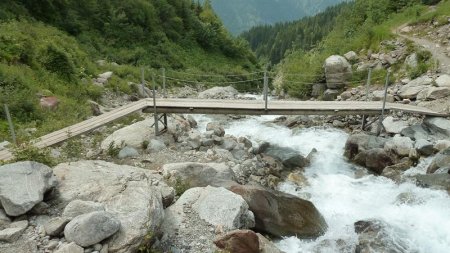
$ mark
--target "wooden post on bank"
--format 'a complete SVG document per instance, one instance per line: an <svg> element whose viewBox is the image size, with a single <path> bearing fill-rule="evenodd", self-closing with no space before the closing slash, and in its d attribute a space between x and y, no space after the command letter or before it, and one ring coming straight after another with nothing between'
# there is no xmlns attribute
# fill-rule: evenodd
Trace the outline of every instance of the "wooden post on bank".
<svg viewBox="0 0 450 253"><path fill-rule="evenodd" d="M372 72L372 68L369 68L368 76L366 84L366 99L367 103L369 101L369 97L371 81ZM363 115L362 124L362 130L364 131L366 124L367 119L367 115Z"/></svg>
<svg viewBox="0 0 450 253"><path fill-rule="evenodd" d="M17 141L15 132L14 127L9 110L8 105L6 104L4 104L4 108L5 112L9 127L12 140L15 145L17 145Z"/></svg>
<svg viewBox="0 0 450 253"><path fill-rule="evenodd" d="M163 98L167 98L166 83L166 73L165 68L162 68L162 77L163 93Z"/></svg>
<svg viewBox="0 0 450 253"><path fill-rule="evenodd" d="M267 68L266 68L264 72L264 93L263 95L265 103L265 110L269 109L268 108L268 83Z"/></svg>
<svg viewBox="0 0 450 253"><path fill-rule="evenodd" d="M385 109L387 97L388 83L389 85L390 70L388 70L386 78L385 86L384 95L383 105L381 115L379 121L377 132L377 136L379 136L381 134L382 128L382 123L384 119Z"/></svg>
<svg viewBox="0 0 450 253"><path fill-rule="evenodd" d="M153 94L153 98L154 116L155 134L155 136L158 136L159 132L158 119L157 109L156 102L156 84L155 79L153 74L152 76Z"/></svg>

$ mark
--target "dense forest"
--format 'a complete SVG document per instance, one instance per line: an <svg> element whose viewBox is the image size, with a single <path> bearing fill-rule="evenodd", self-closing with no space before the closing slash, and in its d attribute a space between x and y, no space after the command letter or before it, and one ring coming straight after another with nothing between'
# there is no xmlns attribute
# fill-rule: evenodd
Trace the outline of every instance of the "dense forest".
<svg viewBox="0 0 450 253"><path fill-rule="evenodd" d="M274 64L279 63L284 57L287 52L300 49L308 51L312 49L334 28L337 16L342 12L343 8L348 8L353 5L345 2L336 6L329 7L324 11L312 17L307 17L297 21L280 23L273 25L267 25L257 26L242 34L241 37L247 40L253 50L259 58Z"/></svg>
<svg viewBox="0 0 450 253"><path fill-rule="evenodd" d="M327 7L335 5L347 0L244 0L209 0L227 28L232 34L237 35L250 29L255 26L269 24L274 24L279 22L292 21L308 16L312 16L325 10Z"/></svg>
<svg viewBox="0 0 450 253"><path fill-rule="evenodd" d="M106 88L117 92L132 93L129 82L138 82L140 78L140 66L155 70L163 67L167 69L197 73L214 73L218 75L241 74L255 71L259 66L246 41L233 38L227 31L209 3L201 4L192 0L1 0L0 8L0 103L9 105L15 126L20 129L38 129L35 136L78 122L91 114L88 100L99 101ZM61 103L57 111L46 111L39 107L39 94L57 96ZM104 88L92 85L92 79L104 71L114 71L114 76ZM2 106L0 110L0 138L8 138L9 134ZM99 60L105 60L106 66L95 64Z"/></svg>

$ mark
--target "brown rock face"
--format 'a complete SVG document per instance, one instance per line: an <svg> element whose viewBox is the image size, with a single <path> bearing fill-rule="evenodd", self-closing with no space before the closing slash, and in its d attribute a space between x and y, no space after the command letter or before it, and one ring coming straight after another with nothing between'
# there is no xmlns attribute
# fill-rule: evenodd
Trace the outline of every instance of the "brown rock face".
<svg viewBox="0 0 450 253"><path fill-rule="evenodd" d="M229 233L217 239L214 243L217 247L231 253L260 253L259 246L259 239L256 233L250 230L237 230Z"/></svg>
<svg viewBox="0 0 450 253"><path fill-rule="evenodd" d="M301 238L316 238L326 232L327 225L323 217L311 202L306 200L301 199L295 196L254 186L247 186L238 185L230 187L230 190L237 194L241 195L248 204L250 210L255 214L256 229L279 237L288 236L297 236Z"/></svg>

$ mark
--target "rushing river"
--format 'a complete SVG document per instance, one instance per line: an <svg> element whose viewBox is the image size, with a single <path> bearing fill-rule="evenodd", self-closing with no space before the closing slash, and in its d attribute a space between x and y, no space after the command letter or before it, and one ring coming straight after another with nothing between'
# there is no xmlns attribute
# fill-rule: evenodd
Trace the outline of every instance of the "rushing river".
<svg viewBox="0 0 450 253"><path fill-rule="evenodd" d="M312 128L298 131L275 125L267 122L276 117L262 116L264 117L251 117L231 123L225 127L226 133L237 137L244 136L257 143L264 141L279 145L293 148L306 155L315 147L318 151L310 166L306 168L305 175L308 179L310 186L301 189L288 182L279 185L280 190L312 201L326 219L329 227L326 234L315 240L300 240L296 237L288 238L277 242L277 246L282 250L288 253L333 253L340 252L337 247L342 242L349 247L345 251L353 252L358 240L353 225L356 221L372 219L381 220L388 224L393 231L389 234L396 241L401 241L406 252L441 253L450 252L450 198L446 192L420 188L412 183L405 183L398 185L386 178L369 175L361 177L354 176L357 169L354 165L347 163L343 155L344 147L348 134L340 130L330 129ZM417 167L405 172L409 174L424 173L431 159L426 159ZM401 194L406 194L416 201L401 202L397 197ZM202 129L210 119L206 116L197 117Z"/></svg>

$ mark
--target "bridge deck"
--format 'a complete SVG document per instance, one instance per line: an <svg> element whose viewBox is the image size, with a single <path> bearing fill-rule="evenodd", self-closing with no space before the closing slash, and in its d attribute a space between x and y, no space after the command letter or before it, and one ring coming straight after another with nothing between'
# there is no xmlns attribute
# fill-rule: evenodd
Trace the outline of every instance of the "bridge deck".
<svg viewBox="0 0 450 253"><path fill-rule="evenodd" d="M221 100L187 99L157 99L157 113L164 113L212 114L230 114L253 115L380 115L382 108L382 102L364 102L352 101L347 102L301 101L269 101L267 111L264 107L264 101L248 100ZM153 101L150 99L144 99L121 107L101 115L43 136L34 141L34 146L41 148L48 147L62 142L68 139L91 131L97 128L116 120L138 111L143 110L147 112L153 112ZM435 112L426 108L409 105L387 103L386 108L387 112L396 110L430 116L445 117L449 115ZM0 161L10 160L14 157L7 149L0 152Z"/></svg>

